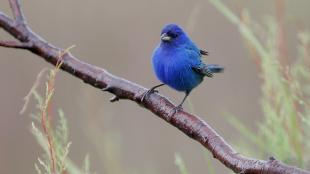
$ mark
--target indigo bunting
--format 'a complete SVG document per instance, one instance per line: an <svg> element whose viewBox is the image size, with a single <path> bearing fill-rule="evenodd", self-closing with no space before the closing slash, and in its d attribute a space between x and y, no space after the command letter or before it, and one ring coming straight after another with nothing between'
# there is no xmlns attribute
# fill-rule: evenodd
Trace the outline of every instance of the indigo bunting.
<svg viewBox="0 0 310 174"><path fill-rule="evenodd" d="M205 76L212 77L213 73L217 73L222 72L224 68L218 65L212 64L206 65L208 64L203 63L201 59L202 55L208 55L208 51L201 50L195 45L184 31L178 25L174 24L169 24L162 29L160 38L161 40L159 44L155 49L153 53L152 60L153 68L157 78L163 83L153 87L144 94L142 100L149 94L153 92L157 88L161 86L166 85L178 91L185 92L185 96L181 102L178 106L174 108L172 114L182 109L183 104L190 92L202 82Z"/></svg>

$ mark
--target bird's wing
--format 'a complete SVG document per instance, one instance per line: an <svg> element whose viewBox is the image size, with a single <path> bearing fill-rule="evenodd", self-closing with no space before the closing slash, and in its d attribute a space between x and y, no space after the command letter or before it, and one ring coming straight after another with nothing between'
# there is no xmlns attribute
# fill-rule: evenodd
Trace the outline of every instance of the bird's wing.
<svg viewBox="0 0 310 174"><path fill-rule="evenodd" d="M222 66L215 64L209 64L207 65L202 62L197 66L192 66L193 71L194 71L200 74L205 76L212 77L214 73L220 73L224 71L224 68Z"/></svg>
<svg viewBox="0 0 310 174"><path fill-rule="evenodd" d="M201 56L204 55L208 55L208 52L204 50L199 49L193 42L188 42L184 47L186 51L190 65L193 71L203 76L212 77L213 77L213 73L217 73L222 71L223 69L223 68L217 65L206 65L203 61L202 63Z"/></svg>
<svg viewBox="0 0 310 174"><path fill-rule="evenodd" d="M193 43L189 44L185 47L185 48L187 52L189 59L190 57L190 62L192 70L197 73L203 76L212 77L213 77L213 73L208 67L205 63L203 63L201 59L201 55L207 55L208 53L207 51L201 50Z"/></svg>
<svg viewBox="0 0 310 174"><path fill-rule="evenodd" d="M203 76L212 77L213 77L212 71L209 70L206 64L202 62L201 57L202 54L207 54L207 52L199 49L193 44L189 44L191 45L187 45L186 50L187 54L190 59L190 62L192 70L197 73Z"/></svg>
<svg viewBox="0 0 310 174"><path fill-rule="evenodd" d="M204 76L211 77L213 77L213 73L212 72L208 67L208 66L201 62L198 66L192 66L193 71L195 71L195 72Z"/></svg>
<svg viewBox="0 0 310 174"><path fill-rule="evenodd" d="M194 43L190 43L192 44L187 44L185 47L185 49L187 53L189 58L196 60L200 60L201 59L201 55L202 55L200 48L199 50ZM206 53L206 52L207 51L203 52Z"/></svg>

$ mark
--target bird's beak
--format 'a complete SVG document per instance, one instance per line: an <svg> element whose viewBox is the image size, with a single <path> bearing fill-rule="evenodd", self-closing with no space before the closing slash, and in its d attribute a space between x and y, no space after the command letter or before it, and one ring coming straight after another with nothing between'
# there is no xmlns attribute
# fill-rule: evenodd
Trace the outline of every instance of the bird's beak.
<svg viewBox="0 0 310 174"><path fill-rule="evenodd" d="M161 40L165 42L167 42L171 40L171 37L166 34L168 33L163 33L161 36Z"/></svg>

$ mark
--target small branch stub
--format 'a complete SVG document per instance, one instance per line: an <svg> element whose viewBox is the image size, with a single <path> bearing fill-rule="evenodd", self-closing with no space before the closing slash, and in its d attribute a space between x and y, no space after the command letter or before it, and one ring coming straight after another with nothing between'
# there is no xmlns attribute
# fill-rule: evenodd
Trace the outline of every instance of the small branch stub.
<svg viewBox="0 0 310 174"><path fill-rule="evenodd" d="M26 49L30 49L32 45L29 43L24 43L16 41L0 41L0 46L10 48Z"/></svg>

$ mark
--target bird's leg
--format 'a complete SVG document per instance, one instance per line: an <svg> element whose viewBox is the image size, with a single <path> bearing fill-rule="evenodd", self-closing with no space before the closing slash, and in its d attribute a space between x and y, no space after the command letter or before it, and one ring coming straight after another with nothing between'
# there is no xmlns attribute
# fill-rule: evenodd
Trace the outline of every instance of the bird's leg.
<svg viewBox="0 0 310 174"><path fill-rule="evenodd" d="M186 99L190 93L191 92L186 91L185 95L182 101L179 105L174 108L173 108L168 117L169 121L171 119L173 115L179 111L180 111L184 108L182 106Z"/></svg>
<svg viewBox="0 0 310 174"><path fill-rule="evenodd" d="M158 85L157 85L153 87L143 94L142 99L141 97L141 101L142 103L147 96L148 98L148 95L154 92L157 92L155 89L164 85L166 84L160 84Z"/></svg>

